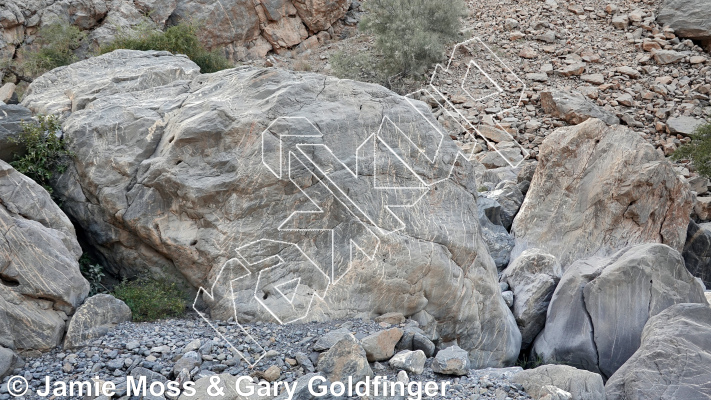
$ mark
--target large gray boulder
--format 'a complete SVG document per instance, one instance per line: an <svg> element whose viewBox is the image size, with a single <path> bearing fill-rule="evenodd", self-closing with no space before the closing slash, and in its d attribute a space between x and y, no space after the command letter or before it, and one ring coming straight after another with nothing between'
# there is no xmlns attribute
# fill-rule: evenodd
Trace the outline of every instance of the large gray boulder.
<svg viewBox="0 0 711 400"><path fill-rule="evenodd" d="M537 168L526 197L512 227L516 242L511 257L513 261L526 248L538 248L556 256L564 270L575 260L596 256L606 256L626 246L644 243L664 243L679 251L683 250L692 202L689 186L679 178L670 163L639 135L622 126L609 127L601 121L593 119L576 126L557 129L542 144Z"/></svg>
<svg viewBox="0 0 711 400"><path fill-rule="evenodd" d="M562 275L561 267L555 257L538 249L530 249L525 251L503 271L500 280L507 283L514 294L513 312L522 335L522 348L527 349L545 325L546 315L553 293Z"/></svg>
<svg viewBox="0 0 711 400"><path fill-rule="evenodd" d="M287 322L381 315L392 311L408 316L418 313L435 321L437 333L443 341L455 340L469 352L474 366L502 366L516 361L521 339L512 314L500 297L496 268L479 231L474 168L458 155L458 146L433 132L429 105L406 99L382 87L329 77L274 69L240 68L202 76L190 60L161 52L116 51L49 72L32 82L22 103L35 112L64 112L63 129L69 148L76 153L75 161L54 185L67 211L87 233L91 245L100 253L108 271L125 277L149 271L175 280L200 291L214 318L227 319L236 315L243 322L262 320ZM278 255L282 261L275 269L270 257ZM313 185L313 177L324 174L322 183ZM379 132L380 144L376 147L372 133ZM404 134L413 135L412 141L402 140ZM412 207L391 207L402 203Z"/></svg>
<svg viewBox="0 0 711 400"><path fill-rule="evenodd" d="M591 118L599 119L610 125L615 125L620 123L619 118L595 104L582 94L575 92L567 92L556 90L551 91L546 91L541 93L541 105L545 112L555 117L574 125L579 124Z"/></svg>
<svg viewBox="0 0 711 400"><path fill-rule="evenodd" d="M545 328L534 342L533 353L547 362L558 362L600 373L609 378L639 348L644 324L652 317L670 306L680 303L696 303L707 304L701 284L686 270L682 256L675 250L662 244L645 244L624 249L610 257L581 260L571 265L565 272L553 295L549 308Z"/></svg>
<svg viewBox="0 0 711 400"><path fill-rule="evenodd" d="M605 400L605 389L602 377L598 374L565 365L544 365L533 369L525 370L518 373L511 378L512 382L522 385L528 394L537 399L546 394L546 386L553 386L568 392L572 395L572 400Z"/></svg>
<svg viewBox="0 0 711 400"><path fill-rule="evenodd" d="M77 240L73 225L41 186L0 160L0 227L0 282L0 345L10 349L49 349L58 345L64 333L66 319L84 299L89 291L89 284L81 275L78 262L82 252Z"/></svg>
<svg viewBox="0 0 711 400"><path fill-rule="evenodd" d="M711 287L711 231L691 221L688 227L686 243L682 254L684 258L686 267L692 275L702 280L707 287Z"/></svg>
<svg viewBox="0 0 711 400"><path fill-rule="evenodd" d="M664 0L658 12L657 21L662 25L671 27L677 36L701 41L708 45L711 41L711 19L708 18L711 13L711 3L705 0Z"/></svg>
<svg viewBox="0 0 711 400"><path fill-rule="evenodd" d="M16 354L11 350L0 346L0 379L7 375L9 375L12 371L17 362L18 358Z"/></svg>
<svg viewBox="0 0 711 400"><path fill-rule="evenodd" d="M344 382L348 382L350 377L354 383L362 381L369 376L373 377L373 372L368 362L365 350L351 334L338 342L326 352L321 355L318 360L317 369L326 378L333 382L337 381Z"/></svg>
<svg viewBox="0 0 711 400"><path fill-rule="evenodd" d="M29 122L32 117L32 113L26 108L19 105L10 105L0 104L0 160L11 162L14 154L23 155L24 149L22 145L12 140L18 138L18 134L22 131L22 121Z"/></svg>
<svg viewBox="0 0 711 400"><path fill-rule="evenodd" d="M643 330L640 347L634 354L608 381L605 387L608 400L666 400L689 399L707 399L711 391L711 308L701 304L678 304L667 309L649 320Z"/></svg>
<svg viewBox="0 0 711 400"><path fill-rule="evenodd" d="M64 341L64 349L71 349L85 345L91 341L104 335L114 328L117 325L123 322L130 321L132 317L132 313L129 307L122 301L108 294L98 294L89 298L79 307L69 323Z"/></svg>

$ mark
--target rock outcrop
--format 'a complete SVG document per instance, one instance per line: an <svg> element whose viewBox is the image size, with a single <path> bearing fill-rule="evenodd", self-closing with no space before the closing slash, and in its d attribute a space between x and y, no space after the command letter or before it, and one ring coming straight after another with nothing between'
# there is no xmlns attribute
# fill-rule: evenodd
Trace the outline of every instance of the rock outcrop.
<svg viewBox="0 0 711 400"><path fill-rule="evenodd" d="M639 348L644 326L648 320L674 304L683 303L696 303L707 304L701 284L686 270L682 256L675 250L662 244L646 244L627 248L607 258L595 258L577 261L566 270L553 295L547 315L545 328L535 341L533 352L547 362L556 361L602 374L609 378Z"/></svg>
<svg viewBox="0 0 711 400"><path fill-rule="evenodd" d="M662 25L672 28L677 36L700 41L707 46L711 43L711 21L708 17L711 13L711 3L703 0L664 0L658 12L657 21Z"/></svg>
<svg viewBox="0 0 711 400"><path fill-rule="evenodd" d="M527 349L545 325L546 315L553 293L562 275L561 267L555 257L538 249L530 249L525 251L509 266L503 271L500 280L507 283L514 294L513 312L522 335L522 348Z"/></svg>
<svg viewBox="0 0 711 400"><path fill-rule="evenodd" d="M642 335L640 348L634 354L608 381L605 387L608 400L643 400L700 399L707 398L711 390L711 308L701 304L679 304L669 308L649 320L644 328Z"/></svg>
<svg viewBox="0 0 711 400"><path fill-rule="evenodd" d="M202 42L210 49L223 49L228 57L234 61L262 57L272 50L276 52L295 47L311 37L317 44L330 37L329 32L333 24L345 17L350 5L349 0L235 0L226 2L198 0L77 0L49 1L3 0L0 15L0 62L12 59L21 47L30 46L39 27L58 22L71 24L88 33L90 46L106 44L123 31L151 24L161 29L181 21L192 21L199 24L198 34Z"/></svg>
<svg viewBox="0 0 711 400"><path fill-rule="evenodd" d="M269 320L307 315L309 319L342 318L355 315L376 316L391 312L430 318L441 341L456 341L470 353L474 367L498 366L515 361L520 347L520 334L511 313L499 295L496 268L480 235L476 202L477 190L472 166L459 158L455 143L442 143L426 117L430 108L420 101L411 103L382 87L318 75L271 69L241 68L200 76L196 65L186 59L162 53L121 50L52 71L32 82L22 104L37 113L64 113L63 129L69 148L77 154L74 162L55 184L69 214L79 223L109 272L126 277L146 272L179 278L194 288L209 288L202 294L214 318L229 319L237 303L241 321ZM280 254L282 275L270 274L265 284L260 274L265 258ZM386 146L375 146L371 134L383 125L379 138L391 144L408 168L390 154ZM300 143L316 142L310 151L302 152L288 132L309 136ZM310 185L311 176L326 173L332 185ZM400 198L386 188L418 185ZM282 284L294 284L297 298L284 296ZM415 148L400 140L405 131L423 148ZM410 201L414 206L394 209L385 206ZM425 155L435 154L440 145L437 159L432 163ZM349 175L358 162L359 178ZM374 189L374 174L381 189ZM326 293L324 301L313 295Z"/></svg>
<svg viewBox="0 0 711 400"><path fill-rule="evenodd" d="M538 166L526 197L512 227L516 242L511 257L513 261L525 248L539 248L555 256L564 269L574 261L592 256L606 256L626 246L649 242L664 243L679 251L683 250L692 202L689 186L678 177L671 164L640 136L621 126L609 127L601 121L593 119L573 127L560 128L547 137L541 147Z"/></svg>
<svg viewBox="0 0 711 400"><path fill-rule="evenodd" d="M89 291L89 284L81 275L78 262L82 252L76 238L74 227L67 217L52 200L47 192L35 182L15 170L8 164L0 160L0 328L0 346L12 349L49 349L58 345L64 333L66 319L84 299Z"/></svg>
<svg viewBox="0 0 711 400"><path fill-rule="evenodd" d="M108 294L98 294L91 297L80 306L68 324L67 331L64 341L64 349L70 349L86 345L91 341L104 335L117 325L123 322L130 321L132 316L131 310L123 301L119 300Z"/></svg>

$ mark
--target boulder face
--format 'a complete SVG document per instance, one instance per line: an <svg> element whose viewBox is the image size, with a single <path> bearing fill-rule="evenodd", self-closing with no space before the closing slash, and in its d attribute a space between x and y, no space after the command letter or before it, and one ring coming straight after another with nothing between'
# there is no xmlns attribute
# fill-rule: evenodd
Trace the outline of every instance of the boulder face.
<svg viewBox="0 0 711 400"><path fill-rule="evenodd" d="M104 335L120 323L130 321L132 317L132 313L129 307L122 301L107 294L98 294L91 297L78 308L77 311L68 324L67 331L64 341L64 349L70 349L82 346L95 339Z"/></svg>
<svg viewBox="0 0 711 400"><path fill-rule="evenodd" d="M523 204L513 223L512 230L516 243L511 256L512 261L527 248L539 248L555 256L564 269L576 260L594 256L606 256L624 247L641 243L664 243L679 251L683 250L692 202L691 193L688 184L680 180L670 163L640 136L621 126L609 127L601 121L593 119L573 127L560 128L547 137L541 147L538 166Z"/></svg>
<svg viewBox="0 0 711 400"><path fill-rule="evenodd" d="M541 105L545 112L553 116L564 120L571 124L579 124L591 118L599 119L610 125L615 125L620 123L619 118L593 103L583 95L575 92L571 93L555 90L541 93Z"/></svg>
<svg viewBox="0 0 711 400"><path fill-rule="evenodd" d="M535 398L539 399L546 395L546 386L553 386L571 394L571 400L605 400L605 389L602 377L598 374L565 365L544 365L533 369L525 370L518 373L511 378L512 382L522 385L528 394Z"/></svg>
<svg viewBox="0 0 711 400"><path fill-rule="evenodd" d="M51 199L49 194L35 182L15 170L8 164L0 160L0 248L0 337L0 346L12 349L50 349L59 344L64 333L65 321L89 293L89 284L81 275L78 262L82 252L77 240L73 226L67 217Z"/></svg>
<svg viewBox="0 0 711 400"><path fill-rule="evenodd" d="M702 399L707 397L711 390L711 308L701 304L679 304L669 308L649 320L644 328L640 348L608 381L605 388L608 400L677 399Z"/></svg>
<svg viewBox="0 0 711 400"><path fill-rule="evenodd" d="M609 258L594 258L575 262L565 272L553 295L549 308L545 327L534 343L533 352L547 362L556 361L602 374L609 378L639 348L644 324L651 318L670 306L680 303L699 303L707 305L702 285L686 270L682 256L675 250L662 244L647 244L623 249Z"/></svg>
<svg viewBox="0 0 711 400"><path fill-rule="evenodd" d="M432 318L442 341L455 340L469 352L474 366L498 366L515 361L520 347L520 336L513 317L500 296L496 268L481 237L476 200L477 193L473 167L460 157L454 142L442 142L426 104L408 100L381 87L318 75L271 69L240 68L199 76L195 65L187 59L157 52L117 51L46 73L31 84L22 105L41 113L64 112L63 128L69 148L77 154L74 164L58 179L55 189L110 272L125 277L147 272L177 278L193 288L207 288L203 296L215 318L228 319L236 309L241 321L345 318L352 316L374 317L389 312ZM400 140L405 133L417 136L411 141ZM281 261L276 269L271 257L278 254Z"/></svg>
<svg viewBox="0 0 711 400"><path fill-rule="evenodd" d="M711 43L711 21L708 17L711 13L711 3L704 0L664 0L658 12L657 21L662 25L668 26L672 28L677 36L701 41L706 43L707 45Z"/></svg>
<svg viewBox="0 0 711 400"><path fill-rule="evenodd" d="M22 154L24 150L21 145L12 141L22 130L22 121L29 122L33 116L28 109L18 105L8 105L0 104L0 160L11 162L14 154Z"/></svg>

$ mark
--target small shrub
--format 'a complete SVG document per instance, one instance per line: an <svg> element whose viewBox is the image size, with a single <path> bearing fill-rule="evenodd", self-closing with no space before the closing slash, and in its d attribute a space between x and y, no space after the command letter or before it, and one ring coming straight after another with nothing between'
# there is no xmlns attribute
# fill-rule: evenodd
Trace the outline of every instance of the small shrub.
<svg viewBox="0 0 711 400"><path fill-rule="evenodd" d="M80 266L80 270L85 279L90 283L90 290L89 297L99 293L103 293L107 292L106 287L101 282L104 276L103 267L98 264L92 263L91 259L84 253L79 261Z"/></svg>
<svg viewBox="0 0 711 400"><path fill-rule="evenodd" d="M33 78L38 76L45 72L58 67L70 64L78 60L74 52L79 47L87 34L75 26L63 23L55 23L40 28L37 34L34 44L29 47L24 47L20 50L19 61L13 67L17 74Z"/></svg>
<svg viewBox="0 0 711 400"><path fill-rule="evenodd" d="M711 122L698 127L691 137L691 142L683 145L673 153L672 158L676 160L689 159L700 174L711 179Z"/></svg>
<svg viewBox="0 0 711 400"><path fill-rule="evenodd" d="M131 31L120 33L114 41L107 45L100 48L100 53L104 54L119 49L128 49L145 51L149 50L166 51L176 54L184 54L200 67L202 73L210 73L234 67L219 51L207 51L197 37L197 29L193 24L181 23L162 31L155 30L147 26L141 26Z"/></svg>
<svg viewBox="0 0 711 400"><path fill-rule="evenodd" d="M16 170L29 177L42 186L51 194L50 182L55 173L63 173L66 169L68 157L73 156L73 153L67 150L61 134L61 127L57 116L44 116L40 115L37 122L22 123L22 131L17 138L10 138L14 143L23 145L26 149L26 154L22 156L14 155L14 161L10 163Z"/></svg>
<svg viewBox="0 0 711 400"><path fill-rule="evenodd" d="M465 15L466 7L463 0L370 0L363 4L367 12L359 25L363 31L374 34L376 40L375 47L382 59L377 68L388 76L396 76L408 77L422 74L434 64L443 59L446 44L457 41L461 25L461 18Z"/></svg>
<svg viewBox="0 0 711 400"><path fill-rule="evenodd" d="M123 281L114 288L114 296L119 299L125 302L132 311L133 315L133 320L138 322L147 321L153 321L164 318L182 315L185 311L186 303L183 292L179 289L175 283L146 278L143 278L132 281Z"/></svg>

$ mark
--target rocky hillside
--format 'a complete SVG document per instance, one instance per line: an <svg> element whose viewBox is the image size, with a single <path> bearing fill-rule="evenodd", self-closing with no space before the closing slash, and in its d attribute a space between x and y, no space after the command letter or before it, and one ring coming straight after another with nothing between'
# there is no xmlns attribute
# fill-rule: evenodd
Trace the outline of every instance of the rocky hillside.
<svg viewBox="0 0 711 400"><path fill-rule="evenodd" d="M205 75L188 57L161 51L118 50L49 71L31 82L19 103L0 107L0 400L16 396L16 383L27 380L25 398L41 398L45 378L113 384L115 393L107 396L54 393L55 398L213 398L215 379L221 381L229 399L315 399L309 379L371 387L376 376L391 382L449 384L430 399L702 400L711 392L711 292L711 201L705 197L710 183L689 165L667 159L710 114L707 21L691 15L707 6L694 1L621 1L616 3L536 1L476 3L462 36L479 36L454 47L449 64L435 70L431 83L405 97L377 85L327 76L331 50L371 45L362 34L333 44L328 38L360 3L339 1L275 2L115 1L0 2L7 55L31 43L33 29L53 18L66 19L99 40L148 18L161 25L196 16L213 22L200 35L210 47L226 48L235 60L250 52L257 62ZM172 284L191 298L185 317L145 323L132 322L138 308L107 293L93 295L77 260L90 253L110 280L149 278ZM69 157L50 182L52 194L7 163L28 150L18 140L24 122L37 115L57 115ZM490 88L469 74L472 60L504 89L497 95L476 97ZM129 394L132 379L144 377L149 384L176 388L144 397ZM323 398L404 399L407 395L345 395L333 390ZM282 386L280 391L251 395L239 394L235 387ZM313 55L315 73L284 68Z"/></svg>

